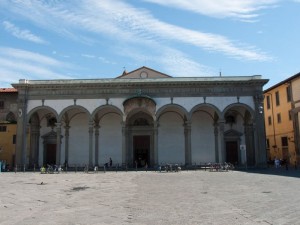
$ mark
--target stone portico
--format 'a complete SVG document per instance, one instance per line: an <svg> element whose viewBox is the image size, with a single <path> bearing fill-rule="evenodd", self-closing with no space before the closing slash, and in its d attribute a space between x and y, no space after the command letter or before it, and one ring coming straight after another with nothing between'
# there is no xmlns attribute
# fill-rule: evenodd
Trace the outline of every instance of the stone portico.
<svg viewBox="0 0 300 225"><path fill-rule="evenodd" d="M146 67L142 67L128 73L124 72L120 77L112 79L68 80L21 80L13 86L19 90L18 104L19 112L17 137L16 160L18 164L34 165L53 164L62 164L66 162L70 165L102 165L112 158L114 164L133 166L146 166L153 167L159 164L174 163L189 165L213 162L229 162L241 165L247 162L247 166L264 166L266 162L266 155L263 112L262 108L263 98L262 86L269 81L258 76L212 77L172 77ZM245 146L246 152L241 151L239 146Z"/></svg>

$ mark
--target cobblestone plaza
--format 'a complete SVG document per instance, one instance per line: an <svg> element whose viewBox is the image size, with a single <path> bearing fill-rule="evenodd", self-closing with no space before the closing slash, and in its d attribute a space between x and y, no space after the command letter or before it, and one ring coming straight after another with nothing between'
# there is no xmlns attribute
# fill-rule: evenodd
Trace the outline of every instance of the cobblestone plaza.
<svg viewBox="0 0 300 225"><path fill-rule="evenodd" d="M223 172L195 171L185 171L168 173L164 172L144 171L94 173L72 172L57 174L41 174L37 172L0 173L0 179L1 190L0 197L0 225L45 224L154 224L256 224L300 224L300 188L300 170L291 169L287 171L281 168L277 170L273 169Z"/></svg>

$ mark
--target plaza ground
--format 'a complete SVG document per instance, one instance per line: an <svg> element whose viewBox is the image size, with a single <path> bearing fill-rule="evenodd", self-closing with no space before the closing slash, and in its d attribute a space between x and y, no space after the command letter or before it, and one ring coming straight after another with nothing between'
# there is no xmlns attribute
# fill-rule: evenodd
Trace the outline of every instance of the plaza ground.
<svg viewBox="0 0 300 225"><path fill-rule="evenodd" d="M66 225L101 224L185 224L247 224L251 225L260 224L286 224L291 225L300 223L300 170L291 169L287 171L283 168L277 170L272 169L220 172L198 171L185 171L169 173L149 171L127 172L102 172L94 173L72 172L57 174L43 174L30 172L20 173L6 172L0 174L0 225L21 225L26 224L45 225L62 224Z"/></svg>

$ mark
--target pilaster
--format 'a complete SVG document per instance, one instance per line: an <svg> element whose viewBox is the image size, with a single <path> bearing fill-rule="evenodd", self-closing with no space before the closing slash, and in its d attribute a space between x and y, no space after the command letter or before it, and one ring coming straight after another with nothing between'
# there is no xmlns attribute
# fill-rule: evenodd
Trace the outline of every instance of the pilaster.
<svg viewBox="0 0 300 225"><path fill-rule="evenodd" d="M64 126L65 130L65 166L67 166L69 159L69 133L70 127L68 123L67 123L65 127Z"/></svg>
<svg viewBox="0 0 300 225"><path fill-rule="evenodd" d="M184 129L185 143L185 163L186 165L190 165L192 164L191 147L191 125L190 121L186 121L184 125Z"/></svg>
<svg viewBox="0 0 300 225"><path fill-rule="evenodd" d="M267 159L266 148L265 127L264 121L263 102L264 97L262 93L256 94L258 95L253 96L255 105L255 136L255 141L256 145L255 154L255 162L256 166L265 167L266 167Z"/></svg>
<svg viewBox="0 0 300 225"><path fill-rule="evenodd" d="M99 131L100 127L97 123L94 127L95 131L95 165L98 166L99 166L99 136L100 132Z"/></svg>
<svg viewBox="0 0 300 225"><path fill-rule="evenodd" d="M154 150L154 164L157 165L158 165L158 126L159 126L158 122L154 122L154 126L153 130L154 128L153 132L154 136L153 139L154 137L153 142L154 146L152 147L154 147L153 152Z"/></svg>
<svg viewBox="0 0 300 225"><path fill-rule="evenodd" d="M225 120L219 120L218 123L219 130L218 134L219 132L219 137L218 141L219 145L218 152L219 150L219 162L225 162L226 158L225 155L224 134L225 124Z"/></svg>
<svg viewBox="0 0 300 225"><path fill-rule="evenodd" d="M92 167L93 165L93 121L90 121L89 124L89 166Z"/></svg>
<svg viewBox="0 0 300 225"><path fill-rule="evenodd" d="M215 160L218 164L219 162L219 143L218 145L219 141L219 128L217 123L215 123L214 126L214 131L215 147Z"/></svg>
<svg viewBox="0 0 300 225"><path fill-rule="evenodd" d="M59 165L61 164L61 123L56 123L56 132L57 136L56 141L56 164Z"/></svg>

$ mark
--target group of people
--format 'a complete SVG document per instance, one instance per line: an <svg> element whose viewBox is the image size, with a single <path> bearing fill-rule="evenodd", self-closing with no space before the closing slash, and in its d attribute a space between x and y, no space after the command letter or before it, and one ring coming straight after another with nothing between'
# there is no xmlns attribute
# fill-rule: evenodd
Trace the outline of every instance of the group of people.
<svg viewBox="0 0 300 225"><path fill-rule="evenodd" d="M113 163L111 158L110 157L109 162L105 163L104 165L106 168L111 167L112 167L112 163Z"/></svg>
<svg viewBox="0 0 300 225"><path fill-rule="evenodd" d="M9 171L9 164L7 164L5 160L0 160L0 173L1 171L4 172Z"/></svg>
<svg viewBox="0 0 300 225"><path fill-rule="evenodd" d="M279 168L281 165L281 160L280 160L277 158L274 159L274 164L275 168Z"/></svg>

